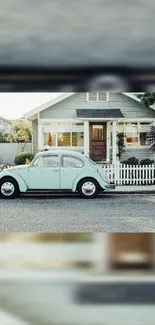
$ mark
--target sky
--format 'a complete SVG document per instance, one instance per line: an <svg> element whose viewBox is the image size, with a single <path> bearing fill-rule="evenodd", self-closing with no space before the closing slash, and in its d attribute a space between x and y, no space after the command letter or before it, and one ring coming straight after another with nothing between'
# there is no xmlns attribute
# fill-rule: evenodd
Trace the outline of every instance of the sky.
<svg viewBox="0 0 155 325"><path fill-rule="evenodd" d="M7 119L11 119L11 120L20 118L27 112L43 104L60 95L62 93L0 93L0 116L1 116Z"/></svg>

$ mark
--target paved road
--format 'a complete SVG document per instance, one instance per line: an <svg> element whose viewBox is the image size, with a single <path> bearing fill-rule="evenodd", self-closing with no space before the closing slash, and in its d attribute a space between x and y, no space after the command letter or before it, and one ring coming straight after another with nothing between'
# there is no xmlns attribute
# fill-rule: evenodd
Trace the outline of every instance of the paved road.
<svg viewBox="0 0 155 325"><path fill-rule="evenodd" d="M82 325L80 324L89 325L132 325L130 324L138 325L142 324L149 325L154 325L155 311L154 305L132 306L133 305L125 306L118 305L112 306L105 306L101 305L95 306L91 305L87 306L87 305L82 306L75 303L75 296L78 285L75 281L49 279L46 275L44 280L28 280L22 281L18 280L12 281L5 281L1 278L0 285L0 307L29 322L33 325Z"/></svg>
<svg viewBox="0 0 155 325"><path fill-rule="evenodd" d="M24 62L35 64L53 65L58 64L65 65L67 64L114 63L118 64L129 63L137 65L155 65L155 18L154 20L155 9L154 0L132 0L128 1L84 0L79 1L65 0L65 4L63 0L47 0L43 1L39 0L13 0L1 0L0 21L0 64L20 64Z"/></svg>
<svg viewBox="0 0 155 325"><path fill-rule="evenodd" d="M92 232L97 231L114 232L118 231L125 232L155 231L155 195L127 195L105 194L93 200L86 200L81 198L77 195L67 196L67 195L40 197L24 197L14 200L9 200L9 201L0 199L0 227L1 231L21 231L25 232L30 231L42 231L46 232L63 231L69 232L70 231L88 231Z"/></svg>

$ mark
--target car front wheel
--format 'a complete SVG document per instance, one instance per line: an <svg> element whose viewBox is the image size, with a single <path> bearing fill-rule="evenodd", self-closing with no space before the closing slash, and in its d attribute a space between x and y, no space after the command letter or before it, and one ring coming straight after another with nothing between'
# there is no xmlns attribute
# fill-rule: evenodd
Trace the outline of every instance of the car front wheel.
<svg viewBox="0 0 155 325"><path fill-rule="evenodd" d="M99 190L99 186L97 182L93 179L85 179L80 182L78 187L78 191L81 196L85 198L93 198L97 197Z"/></svg>
<svg viewBox="0 0 155 325"><path fill-rule="evenodd" d="M0 182L0 194L2 198L7 199L12 199L18 196L19 194L19 190L18 185L16 181L10 178L6 178Z"/></svg>

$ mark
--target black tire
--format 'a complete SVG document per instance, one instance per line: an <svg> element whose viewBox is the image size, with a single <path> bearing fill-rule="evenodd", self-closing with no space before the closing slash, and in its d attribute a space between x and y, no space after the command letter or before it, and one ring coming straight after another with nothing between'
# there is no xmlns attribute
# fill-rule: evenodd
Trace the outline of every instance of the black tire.
<svg viewBox="0 0 155 325"><path fill-rule="evenodd" d="M99 185L96 180L90 178L86 178L86 179L81 180L78 185L78 191L81 197L89 199L94 198L96 198L98 194L99 190ZM90 190L84 190L84 184L89 184L90 182L90 186L94 188L93 189L92 191Z"/></svg>
<svg viewBox="0 0 155 325"><path fill-rule="evenodd" d="M15 179L8 177L3 178L5 179L0 180L0 196L4 199L13 199L19 196L19 188L18 184ZM6 189L6 195L4 189L3 190L3 186L6 182L7 183L11 185L12 185L12 190L9 191L9 188L8 191ZM10 191L10 195L9 193Z"/></svg>

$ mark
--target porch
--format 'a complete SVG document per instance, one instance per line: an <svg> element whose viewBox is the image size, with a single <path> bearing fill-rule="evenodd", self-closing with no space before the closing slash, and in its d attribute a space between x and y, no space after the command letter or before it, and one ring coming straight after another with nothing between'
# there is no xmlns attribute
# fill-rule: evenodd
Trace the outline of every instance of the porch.
<svg viewBox="0 0 155 325"><path fill-rule="evenodd" d="M124 134L125 153L123 155L121 161L134 156L140 160L148 158L151 160L155 158L155 155L149 150L150 146L146 138L147 132L149 131L153 121L149 119L145 121L143 119L139 120L131 120L125 121L123 117L105 117L101 116L97 117L82 117L81 112L77 114L77 119L63 119L59 120L38 118L37 147L35 138L33 141L34 146L33 151L36 153L46 148L49 149L54 149L62 147L64 149L76 150L84 154L100 164L113 164L117 163L119 159L118 157L117 134L120 133ZM90 110L87 109L88 115L90 115ZM96 110L95 114L99 115L98 110Z"/></svg>

